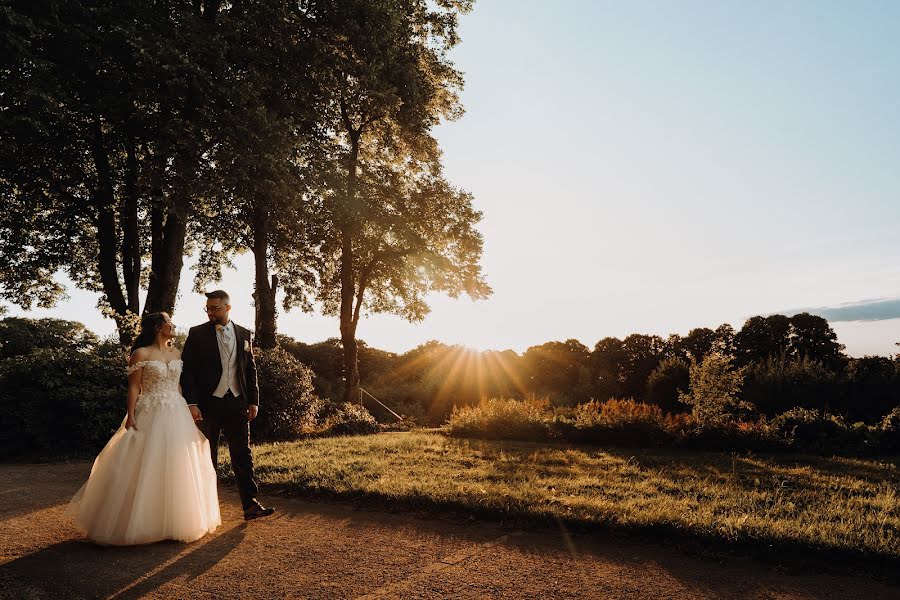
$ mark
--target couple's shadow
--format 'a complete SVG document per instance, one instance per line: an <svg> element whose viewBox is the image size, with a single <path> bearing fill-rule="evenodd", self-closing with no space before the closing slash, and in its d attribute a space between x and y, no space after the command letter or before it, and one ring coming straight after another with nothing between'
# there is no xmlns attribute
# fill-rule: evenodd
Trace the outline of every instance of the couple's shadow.
<svg viewBox="0 0 900 600"><path fill-rule="evenodd" d="M7 583L12 582L27 589L39 589L51 598L88 597L126 599L146 597L170 581L183 578L188 582L195 579L214 567L242 542L246 533L246 522L187 545L176 542L161 542L149 545L128 547L101 547L84 540L70 540L53 545L0 566L0 582Z"/></svg>

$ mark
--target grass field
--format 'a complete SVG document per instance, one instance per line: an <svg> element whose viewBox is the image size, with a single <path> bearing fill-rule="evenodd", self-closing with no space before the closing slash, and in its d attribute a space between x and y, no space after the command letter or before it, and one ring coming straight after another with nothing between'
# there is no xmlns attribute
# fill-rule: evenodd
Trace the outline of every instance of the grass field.
<svg viewBox="0 0 900 600"><path fill-rule="evenodd" d="M727 543L731 545L820 552L895 560L900 557L900 504L897 461L874 461L806 456L755 456L663 450L625 450L516 442L452 439L438 434L413 432L319 439L256 446L254 452L258 479L266 491L298 495L366 499L389 505L443 511L464 511L483 516L554 521Z"/></svg>

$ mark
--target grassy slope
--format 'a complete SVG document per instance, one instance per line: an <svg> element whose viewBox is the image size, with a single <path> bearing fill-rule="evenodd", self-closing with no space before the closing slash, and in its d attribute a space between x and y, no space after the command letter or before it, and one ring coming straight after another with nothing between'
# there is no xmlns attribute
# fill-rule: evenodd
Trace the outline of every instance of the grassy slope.
<svg viewBox="0 0 900 600"><path fill-rule="evenodd" d="M484 516L555 520L578 524L775 550L816 550L819 554L896 561L900 556L900 499L897 486L900 476L896 463L804 456L751 456L664 450L604 449L594 447L452 439L433 433L391 433L371 436L331 438L255 446L256 475L265 489L296 495L361 498L404 507L472 512Z"/></svg>

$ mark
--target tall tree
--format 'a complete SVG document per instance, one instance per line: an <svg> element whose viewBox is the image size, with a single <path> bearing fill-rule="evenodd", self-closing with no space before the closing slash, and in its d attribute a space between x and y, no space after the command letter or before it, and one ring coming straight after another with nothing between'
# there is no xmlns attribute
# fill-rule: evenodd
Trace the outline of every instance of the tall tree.
<svg viewBox="0 0 900 600"><path fill-rule="evenodd" d="M64 271L77 286L101 293L101 303L117 322L122 342L129 341L140 307L140 288L148 286L144 311L172 310L177 293L189 215L197 199L196 188L206 170L207 132L203 131L204 114L201 100L215 89L208 62L218 54L207 29L219 7L133 0L114 3L11 0L0 14L4 22L0 127L9 134L0 147L0 193L6 209L0 216L0 261L9 266L0 271L0 295L24 307L52 305L65 293L55 274Z"/></svg>
<svg viewBox="0 0 900 600"><path fill-rule="evenodd" d="M657 335L631 334L622 340L622 351L624 355L622 378L623 392L625 396L638 399L644 397L648 378L666 356L667 350L666 340Z"/></svg>
<svg viewBox="0 0 900 600"><path fill-rule="evenodd" d="M590 360L595 398L600 399L606 399L622 395L625 376L626 355L622 340L614 337L606 337L596 343L591 354Z"/></svg>
<svg viewBox="0 0 900 600"><path fill-rule="evenodd" d="M313 26L304 4L282 0L250 0L223 12L218 20L228 52L228 71L222 75L222 88L218 100L218 139L210 154L217 167L215 179L219 201L215 209L198 217L193 237L202 252L194 288L199 290L221 277L221 269L233 254L249 250L254 254L256 331L256 344L265 349L276 346L277 293L283 291L286 308L299 305L309 309L309 298L315 279L315 241L312 236L308 182L310 173L308 157L319 141L320 119L316 48L311 42L310 30Z"/></svg>
<svg viewBox="0 0 900 600"><path fill-rule="evenodd" d="M551 396L568 404L575 404L588 400L590 396L590 350L576 339L570 339L563 342L549 342L528 348L522 358L524 373L530 384L530 391L535 394Z"/></svg>
<svg viewBox="0 0 900 600"><path fill-rule="evenodd" d="M375 2L364 0L333 0L310 3L310 16L316 20L316 40L324 47L322 77L331 95L324 107L326 129L331 135L321 157L322 173L320 196L324 237L319 297L327 314L338 314L345 361L345 400L356 397L359 383L356 331L364 305L371 312L393 312L411 320L423 319L428 310L424 295L433 290L455 295L464 292L477 299L489 293L478 263L483 242L475 227L481 215L472 208L470 195L452 187L441 175L438 146L430 131L442 119L453 119L461 113L457 95L463 80L446 55L459 40L456 32L458 15L469 10L472 3L466 0Z"/></svg>
<svg viewBox="0 0 900 600"><path fill-rule="evenodd" d="M703 327L690 330L688 334L683 340L683 348L686 353L688 358L700 362L710 352L714 349L717 338L717 333L711 329Z"/></svg>
<svg viewBox="0 0 900 600"><path fill-rule="evenodd" d="M784 315L772 315L767 317L757 316L749 318L735 337L737 352L738 364L747 365L753 362L762 361L771 356L788 355L790 348L791 323L789 318Z"/></svg>
<svg viewBox="0 0 900 600"><path fill-rule="evenodd" d="M840 369L847 359L843 354L844 346L837 341L837 336L825 318L803 312L790 317L791 329L790 344L791 354L796 358L807 358L811 360L820 361L834 369Z"/></svg>

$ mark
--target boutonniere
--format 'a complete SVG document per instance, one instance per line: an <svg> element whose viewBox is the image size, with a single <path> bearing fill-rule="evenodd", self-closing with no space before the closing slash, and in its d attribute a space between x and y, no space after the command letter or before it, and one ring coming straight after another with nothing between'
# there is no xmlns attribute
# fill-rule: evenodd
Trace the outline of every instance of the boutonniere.
<svg viewBox="0 0 900 600"><path fill-rule="evenodd" d="M250 352L251 350L250 342L248 340L244 340L244 351L246 352Z"/></svg>

